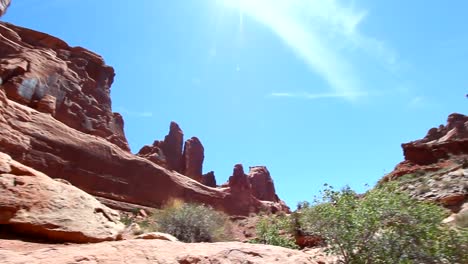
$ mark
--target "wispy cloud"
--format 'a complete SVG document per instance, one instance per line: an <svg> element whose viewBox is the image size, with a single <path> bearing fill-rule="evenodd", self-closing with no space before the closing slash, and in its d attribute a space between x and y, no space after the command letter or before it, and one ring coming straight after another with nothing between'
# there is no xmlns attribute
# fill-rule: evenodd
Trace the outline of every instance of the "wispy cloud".
<svg viewBox="0 0 468 264"><path fill-rule="evenodd" d="M351 97L356 98L366 96L368 96L368 94L364 92L360 92L358 93L356 92L351 94L349 93L300 93L278 92L274 92L270 94L270 96L275 97L284 97L295 98L310 99L314 99L335 98L349 98Z"/></svg>
<svg viewBox="0 0 468 264"><path fill-rule="evenodd" d="M226 5L233 8L239 8L240 12L265 25L292 49L312 70L323 78L334 92L321 97L343 97L349 99L356 99L363 91L362 77L354 62L359 55L364 53L381 63L391 67L396 63L396 55L386 47L384 43L374 38L362 34L359 29L360 24L365 18L368 11L355 9L352 5L346 6L335 0L222 0Z"/></svg>

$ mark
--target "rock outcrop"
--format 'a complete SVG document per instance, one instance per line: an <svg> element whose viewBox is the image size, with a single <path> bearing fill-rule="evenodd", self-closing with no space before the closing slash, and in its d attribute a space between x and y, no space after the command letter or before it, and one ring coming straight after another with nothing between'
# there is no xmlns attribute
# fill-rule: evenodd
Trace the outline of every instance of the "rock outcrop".
<svg viewBox="0 0 468 264"><path fill-rule="evenodd" d="M114 200L154 207L160 207L173 197L186 201L208 204L229 214L238 215L245 215L263 210L283 210L283 205L279 203L273 204L260 201L251 195L232 191L230 188L211 188L192 180L176 172L168 170L146 159L138 157L124 150L102 138L83 133L67 126L49 115L7 99L3 90L0 88L0 151L5 152L21 163L36 169L54 178L63 178L79 188L91 194Z"/></svg>
<svg viewBox="0 0 468 264"><path fill-rule="evenodd" d="M415 197L425 200L429 200L437 202L457 212L468 197L468 190L465 183L468 182L468 116L455 113L448 116L447 125L441 125L437 128L430 129L426 136L422 139L403 144L402 145L405 160L396 166L392 172L384 177L381 181L397 180L403 183L403 188Z"/></svg>
<svg viewBox="0 0 468 264"><path fill-rule="evenodd" d="M117 145L124 150L130 151L123 130L123 120L120 114L111 112L110 88L115 74L113 68L106 65L100 56L80 47L70 47L64 41L43 33L5 23L0 23L0 55L0 83L8 98L17 102L50 114L56 119L70 127L91 135L99 136Z"/></svg>
<svg viewBox="0 0 468 264"><path fill-rule="evenodd" d="M251 185L247 176L244 172L244 170L242 164L236 164L234 167L233 171L233 175L229 177L228 184L228 185L233 192L249 194L251 194L252 190Z"/></svg>
<svg viewBox="0 0 468 264"><path fill-rule="evenodd" d="M273 181L268 170L265 166L255 166L251 167L248 175L248 179L251 185L252 190L252 194L259 200L276 202L280 201L278 197L277 197Z"/></svg>
<svg viewBox="0 0 468 264"><path fill-rule="evenodd" d="M187 201L208 204L229 214L244 215L254 212L288 210L282 202L261 201L250 193L238 192L237 186L225 188L216 188L216 181L213 174L202 175L203 146L197 138L188 139L184 150L183 132L175 122L171 123L169 133L163 141L157 141L151 146L144 147L137 156L130 153L123 129L123 118L117 113L113 113L111 108L110 89L114 75L113 69L105 64L100 56L79 47L71 47L63 41L46 34L5 23L0 23L0 122L0 151L8 154L19 162L44 173L53 178L62 178L81 189L96 196L131 204L136 204L151 207L160 207L169 200L175 198ZM196 180L189 180L184 174Z"/></svg>
<svg viewBox="0 0 468 264"><path fill-rule="evenodd" d="M448 118L446 127L442 125L437 128L430 129L427 135L423 139L404 144L402 144L405 160L420 165L426 165L435 163L441 159L445 159L452 155L468 154L468 116L457 114L451 114Z"/></svg>
<svg viewBox="0 0 468 264"><path fill-rule="evenodd" d="M169 132L163 141L156 140L152 145L146 145L139 151L137 155L147 159L170 170L173 170L189 177L199 182L203 182L202 175L204 156L204 148L198 137L193 137L184 142L184 133L176 122L171 122Z"/></svg>
<svg viewBox="0 0 468 264"><path fill-rule="evenodd" d="M117 212L110 209L98 202L94 197L71 185L61 181L57 181L31 168L25 166L13 160L10 156L0 152L0 224L12 232L49 239L51 241L85 243L106 241L119 239L124 229Z"/></svg>
<svg viewBox="0 0 468 264"><path fill-rule="evenodd" d="M6 10L10 4L11 1L9 0L0 0L0 18L6 11Z"/></svg>
<svg viewBox="0 0 468 264"><path fill-rule="evenodd" d="M181 173L193 179L203 183L203 179L202 175L204 156L204 148L200 141L197 137L192 137L185 142L184 146L183 157L182 161L183 169Z"/></svg>
<svg viewBox="0 0 468 264"><path fill-rule="evenodd" d="M275 246L239 243L239 242L204 243L188 243L174 242L159 240L129 240L125 241L108 242L91 245L52 246L41 249L29 251L17 252L10 250L0 250L0 258L4 264L23 263L94 263L156 263L179 264L187 264L196 263L200 264L223 263L263 263L267 264L274 263L284 263L309 264L318 263L313 255L299 251ZM321 255L320 259L324 259Z"/></svg>
<svg viewBox="0 0 468 264"><path fill-rule="evenodd" d="M217 187L217 184L214 172L212 171L210 171L202 176L202 183L207 186L212 187Z"/></svg>

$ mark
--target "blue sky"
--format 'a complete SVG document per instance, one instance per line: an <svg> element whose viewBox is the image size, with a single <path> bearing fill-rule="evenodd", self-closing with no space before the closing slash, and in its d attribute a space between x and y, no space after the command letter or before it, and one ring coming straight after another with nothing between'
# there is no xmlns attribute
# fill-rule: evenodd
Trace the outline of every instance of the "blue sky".
<svg viewBox="0 0 468 264"><path fill-rule="evenodd" d="M349 185L360 191L365 190L364 184L373 184L403 159L400 144L423 137L429 128L443 124L451 112L467 113L468 101L464 96L468 91L468 16L468 2L461 0L446 1L400 0L389 1L361 0L350 1L278 0L63 0L16 0L2 20L48 33L61 38L73 46L82 46L98 53L117 71L112 91L113 109L124 116L126 134L133 152L156 139L162 139L167 132L171 120L178 122L188 137L198 136L205 147L205 171L214 170L219 183L226 181L235 163L243 163L245 168L255 165L266 165L273 176L279 196L294 208L298 201L311 200L325 182L335 186Z"/></svg>

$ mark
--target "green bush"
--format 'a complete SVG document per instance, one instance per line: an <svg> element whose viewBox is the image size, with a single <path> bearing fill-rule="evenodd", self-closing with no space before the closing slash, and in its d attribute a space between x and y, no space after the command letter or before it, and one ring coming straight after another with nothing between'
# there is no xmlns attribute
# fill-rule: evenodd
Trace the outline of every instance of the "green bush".
<svg viewBox="0 0 468 264"><path fill-rule="evenodd" d="M468 263L466 254L468 247L465 230L451 230L440 223L446 215L444 210L436 205L415 200L404 193L398 192L395 185L387 185L371 190L362 198L348 188L336 191L331 187L327 187L323 192L323 197L315 202L314 206L302 208L299 221L301 229L324 238L328 245L328 250L341 258L342 263L353 264L378 263L405 263Z"/></svg>
<svg viewBox="0 0 468 264"><path fill-rule="evenodd" d="M257 237L249 242L256 243L272 245L295 249L298 248L296 244L292 235L292 231L293 227L292 222L290 217L285 216L269 215L261 218L258 222L256 226L256 233Z"/></svg>
<svg viewBox="0 0 468 264"><path fill-rule="evenodd" d="M181 241L190 243L195 242L213 242L225 239L227 224L227 219L224 214L216 211L210 207L202 205L178 202L174 202L169 206L162 210L159 214L155 215L159 231L171 234Z"/></svg>

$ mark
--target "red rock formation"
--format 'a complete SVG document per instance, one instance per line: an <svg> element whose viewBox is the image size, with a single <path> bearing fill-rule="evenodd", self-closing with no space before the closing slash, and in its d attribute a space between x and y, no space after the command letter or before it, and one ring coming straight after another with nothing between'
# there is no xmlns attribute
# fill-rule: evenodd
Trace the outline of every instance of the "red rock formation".
<svg viewBox="0 0 468 264"><path fill-rule="evenodd" d="M235 170L231 188L209 188L176 172L184 170L182 155L183 134L176 122L171 124L169 135L161 142L157 141L152 146L141 149L140 156L153 155L153 162L136 156L130 153L123 133L123 121L121 115L111 112L109 90L114 74L112 68L104 64L101 57L81 48L71 48L65 42L45 34L0 22L0 54L6 54L0 60L0 150L22 163L55 178L63 178L88 193L113 200L153 207L160 207L172 198L208 204L231 215L245 215L263 210L268 211L289 211L284 203L278 202L261 201L254 197L249 190L248 180L242 169L240 174ZM187 147L186 157L195 157L196 162L185 160L186 168L199 174L199 169L202 146L194 147L196 143L191 147ZM168 170L158 165L162 165L173 170Z"/></svg>
<svg viewBox="0 0 468 264"><path fill-rule="evenodd" d="M233 175L229 177L228 185L234 193L235 192L242 192L246 193L251 194L251 186L248 178L244 171L242 164L236 164L233 171Z"/></svg>
<svg viewBox="0 0 468 264"><path fill-rule="evenodd" d="M217 187L217 185L215 175L213 171L210 171L202 176L202 183L207 186L212 187Z"/></svg>
<svg viewBox="0 0 468 264"><path fill-rule="evenodd" d="M451 166L455 163L458 163L466 158L464 156L468 155L468 116L455 113L448 116L447 125L441 125L437 128L430 129L428 133L423 139L403 144L402 145L405 161L397 165L394 171L385 178L393 178L419 170L434 171Z"/></svg>
<svg viewBox="0 0 468 264"><path fill-rule="evenodd" d="M228 188L210 188L173 171L169 171L147 160L136 156L118 147L102 138L83 133L69 127L55 119L51 118L50 114L45 114L7 99L2 89L0 89L0 151L7 153L15 159L24 164L45 173L53 178L62 178L90 194L120 201L154 207L159 207L165 204L170 198L176 198L181 200L208 204L231 215L245 215L263 210L268 211L287 211L282 203L272 203L260 201L248 193L236 192Z"/></svg>
<svg viewBox="0 0 468 264"><path fill-rule="evenodd" d="M437 128L430 129L427 135L423 139L404 144L402 144L405 160L420 165L425 165L434 163L441 159L445 159L451 154L468 154L468 116L454 113L454 114L449 115L446 127L442 125Z"/></svg>
<svg viewBox="0 0 468 264"><path fill-rule="evenodd" d="M178 171L176 172L182 173L183 169L182 153L183 143L183 132L179 126L176 122L171 122L170 127L169 133L165 137L164 141L154 141L153 146L145 146L139 151L137 155L148 159L151 161L168 169Z"/></svg>
<svg viewBox="0 0 468 264"><path fill-rule="evenodd" d="M181 173L191 178L200 182L203 182L202 171L203 164L204 158L204 148L200 141L197 137L192 137L186 141L184 147L182 163L183 169Z"/></svg>
<svg viewBox="0 0 468 264"><path fill-rule="evenodd" d="M2 38L0 42L0 82L9 99L34 108L51 113L56 119L69 126L82 132L104 138L125 150L129 150L123 129L123 121L121 116L111 111L110 89L114 76L114 70L105 64L100 56L80 47L71 47L61 40L46 34L5 23L0 23L0 34Z"/></svg>
<svg viewBox="0 0 468 264"><path fill-rule="evenodd" d="M251 167L248 175L248 179L251 185L252 190L252 194L258 199L263 201L267 201L278 202L279 200L276 194L274 184L269 172L265 166L255 166Z"/></svg>
<svg viewBox="0 0 468 264"><path fill-rule="evenodd" d="M162 150L165 155L168 169L174 170L178 172L182 172L182 160L183 138L184 134L177 123L171 121L169 133L165 138L161 146Z"/></svg>
<svg viewBox="0 0 468 264"><path fill-rule="evenodd" d="M10 156L0 152L0 225L7 225L10 231L32 235L54 241L83 243L96 242L119 239L124 229L124 225L120 223L118 213L104 206L90 195L69 184L54 180L41 173L12 160Z"/></svg>
<svg viewBox="0 0 468 264"><path fill-rule="evenodd" d="M9 0L0 0L0 16L2 16L6 11L6 10L10 4L11 1Z"/></svg>

